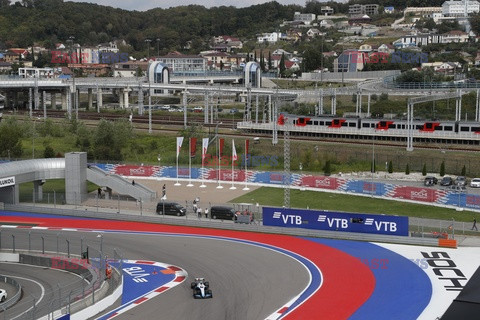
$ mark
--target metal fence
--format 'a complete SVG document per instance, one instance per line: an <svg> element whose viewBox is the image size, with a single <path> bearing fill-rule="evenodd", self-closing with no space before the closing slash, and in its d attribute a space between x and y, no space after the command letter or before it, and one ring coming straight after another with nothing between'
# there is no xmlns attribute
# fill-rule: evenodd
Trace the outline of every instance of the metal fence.
<svg viewBox="0 0 480 320"><path fill-rule="evenodd" d="M48 268L68 271L76 274L81 278L71 281L57 284L43 293L44 298L30 292L23 292L22 298L14 305L0 313L0 319L55 319L61 315L74 313L96 303L122 284L121 272L111 268L111 262L118 264L118 270L122 268L122 255L117 249L103 246L103 237L100 233L94 241L83 238L71 238L63 234L49 235L33 230L22 233L14 230L2 229L0 233L0 250L6 252L19 253L20 263L41 266ZM111 272L108 277L106 271L107 267ZM84 255L88 252L88 256Z"/></svg>
<svg viewBox="0 0 480 320"><path fill-rule="evenodd" d="M5 313L5 310L9 308L16 303L20 298L22 293L22 289L20 284L12 278L6 276L0 275L0 282L8 284L14 287L16 291L16 293L11 297L3 303L0 303L0 310L3 310Z"/></svg>

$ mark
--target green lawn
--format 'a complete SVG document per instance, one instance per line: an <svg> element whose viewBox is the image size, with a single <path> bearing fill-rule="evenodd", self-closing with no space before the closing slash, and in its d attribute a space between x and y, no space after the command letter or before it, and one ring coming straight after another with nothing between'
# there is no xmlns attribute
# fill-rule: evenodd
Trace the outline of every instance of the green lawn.
<svg viewBox="0 0 480 320"><path fill-rule="evenodd" d="M321 192L311 191L302 191L291 189L290 203L292 208L306 208L336 211L396 215L434 219L450 220L453 218L457 221L471 222L474 216L479 214L469 211L457 211L453 209L443 208L434 206L415 204L390 200L384 200L368 197ZM230 201L234 203L258 203L264 206L274 206L279 207L283 206L283 188L276 188L263 187Z"/></svg>

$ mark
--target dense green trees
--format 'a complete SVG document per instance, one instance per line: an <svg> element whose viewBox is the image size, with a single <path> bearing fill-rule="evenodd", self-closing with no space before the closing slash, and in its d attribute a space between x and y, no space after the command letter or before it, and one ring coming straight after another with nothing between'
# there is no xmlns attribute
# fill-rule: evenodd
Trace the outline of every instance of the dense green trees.
<svg viewBox="0 0 480 320"><path fill-rule="evenodd" d="M7 158L20 158L22 155L22 148L21 139L23 136L24 128L22 128L21 124L14 119L10 118L3 121L0 125L0 157Z"/></svg>
<svg viewBox="0 0 480 320"><path fill-rule="evenodd" d="M275 1L244 8L226 7L215 7L208 9L202 6L195 5L175 7L167 9L153 9L145 12L129 11L87 3L64 2L60 0L24 0L12 6L6 6L4 0L0 0L0 39L4 40L7 47L27 47L38 41L52 49L55 43L61 42L65 43L72 35L80 45L91 45L118 39L125 39L132 47L133 51L146 54L147 50L145 39L152 39L152 53L157 46L155 39L160 39L159 44L161 54L173 50L182 50L189 40L194 47L192 51L197 52L205 47L210 37L217 35L230 35L240 37L253 37L259 32L273 32L283 20L291 20L295 11L302 11L300 6L291 5L283 6Z"/></svg>

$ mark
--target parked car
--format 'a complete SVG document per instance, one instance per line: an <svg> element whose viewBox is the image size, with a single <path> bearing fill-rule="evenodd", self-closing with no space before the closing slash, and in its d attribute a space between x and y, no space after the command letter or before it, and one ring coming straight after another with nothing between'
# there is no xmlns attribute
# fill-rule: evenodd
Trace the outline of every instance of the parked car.
<svg viewBox="0 0 480 320"><path fill-rule="evenodd" d="M175 202L159 202L157 205L156 209L156 213L159 214L182 216L186 215L186 209L182 206L179 204Z"/></svg>
<svg viewBox="0 0 480 320"><path fill-rule="evenodd" d="M447 176L446 176L444 177L443 177L440 183L441 186L449 186L453 185L453 179L451 177Z"/></svg>
<svg viewBox="0 0 480 320"><path fill-rule="evenodd" d="M427 176L424 180L424 184L425 186L429 186L436 185L438 183L438 179L432 176Z"/></svg>
<svg viewBox="0 0 480 320"><path fill-rule="evenodd" d="M467 180L465 176L457 176L455 180L455 184L458 186L466 186L467 182Z"/></svg>
<svg viewBox="0 0 480 320"><path fill-rule="evenodd" d="M235 220L235 211L232 207L224 206L212 206L210 212L211 218L214 219L231 220Z"/></svg>
<svg viewBox="0 0 480 320"><path fill-rule="evenodd" d="M473 178L470 183L470 187L475 188L480 188L480 178Z"/></svg>

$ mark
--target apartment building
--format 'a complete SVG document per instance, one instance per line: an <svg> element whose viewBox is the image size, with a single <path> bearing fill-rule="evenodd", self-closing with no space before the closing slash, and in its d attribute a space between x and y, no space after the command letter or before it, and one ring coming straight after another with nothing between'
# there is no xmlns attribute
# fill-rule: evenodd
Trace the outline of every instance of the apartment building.
<svg viewBox="0 0 480 320"><path fill-rule="evenodd" d="M365 14L370 16L373 15L377 15L378 13L379 5L377 4L364 4L366 5L360 4L354 4L349 6L349 14L352 16L365 15Z"/></svg>

